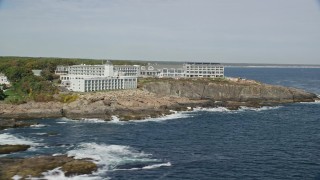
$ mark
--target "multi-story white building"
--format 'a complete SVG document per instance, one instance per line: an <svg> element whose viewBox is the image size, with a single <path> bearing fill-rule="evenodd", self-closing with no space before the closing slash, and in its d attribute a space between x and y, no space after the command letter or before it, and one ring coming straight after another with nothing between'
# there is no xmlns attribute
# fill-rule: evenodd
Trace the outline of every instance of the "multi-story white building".
<svg viewBox="0 0 320 180"><path fill-rule="evenodd" d="M114 65L113 70L114 68L114 72L121 76L136 76L136 77L140 76L140 65Z"/></svg>
<svg viewBox="0 0 320 180"><path fill-rule="evenodd" d="M183 64L184 74L185 77L210 77L214 78L219 77L224 77L224 68L221 64L217 63L199 63L195 62L193 63L187 63Z"/></svg>
<svg viewBox="0 0 320 180"><path fill-rule="evenodd" d="M133 89L137 88L137 79L138 78L129 76L123 77L125 76L119 77L77 77L73 79L70 80L70 87L69 89L73 91L84 92L99 91L104 90L125 89Z"/></svg>
<svg viewBox="0 0 320 180"><path fill-rule="evenodd" d="M65 86L72 91L84 92L97 91L105 90L120 89L132 89L137 88L137 77L130 74L132 76L123 76L123 74L114 71L114 67L112 64L96 65L87 65L81 64L83 65L74 65L68 67L68 74L60 75L61 84ZM126 71L129 73L132 71ZM124 69L127 70L129 69Z"/></svg>
<svg viewBox="0 0 320 180"><path fill-rule="evenodd" d="M113 66L112 64L96 65L87 65L81 64L83 65L77 65L69 66L68 69L68 75L88 76L97 76L104 77L113 76L114 74L113 70Z"/></svg>
<svg viewBox="0 0 320 180"><path fill-rule="evenodd" d="M168 77L179 78L184 77L188 78L193 77L209 77L213 78L220 77L224 77L224 68L221 64L215 63L184 63L183 65L175 64L161 64L163 65L156 64L150 64L146 66L141 66L141 76L146 77Z"/></svg>
<svg viewBox="0 0 320 180"><path fill-rule="evenodd" d="M6 76L4 74L0 73L0 84L4 84L9 85L10 83Z"/></svg>
<svg viewBox="0 0 320 180"><path fill-rule="evenodd" d="M145 66L133 65L123 65L113 66L112 64L96 65L77 65L69 66L67 69L68 74L61 74L60 76L61 84L73 91L77 91L84 92L104 90L119 89L128 89L137 88L137 76L148 77L164 77L181 78L204 77L211 78L224 77L224 68L221 64L215 63L185 63L183 64L161 64L163 65L155 64L149 64ZM55 71L58 72L65 72L65 68L59 67L62 69Z"/></svg>
<svg viewBox="0 0 320 180"><path fill-rule="evenodd" d="M113 66L112 64L96 65L87 65L81 64L83 65L78 65L68 66L68 73L66 74L60 75L61 84L68 87L69 85L70 87L70 81L78 77L91 77L89 78L98 77L110 77L114 76Z"/></svg>

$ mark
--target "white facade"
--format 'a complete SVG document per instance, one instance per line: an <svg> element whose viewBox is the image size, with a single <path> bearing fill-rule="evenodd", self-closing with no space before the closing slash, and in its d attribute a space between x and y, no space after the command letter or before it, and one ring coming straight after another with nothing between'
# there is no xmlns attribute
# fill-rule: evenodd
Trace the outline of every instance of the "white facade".
<svg viewBox="0 0 320 180"><path fill-rule="evenodd" d="M77 77L73 79L70 80L70 85L69 89L73 91L84 92L98 91L105 90L127 89L133 89L137 88L137 78L135 77L128 77L121 76L123 77Z"/></svg>
<svg viewBox="0 0 320 180"><path fill-rule="evenodd" d="M224 77L224 68L221 64L215 63L185 63L183 66L185 77L210 77L214 78L219 77Z"/></svg>
<svg viewBox="0 0 320 180"><path fill-rule="evenodd" d="M159 75L159 77L184 77L184 70L181 68L165 68L161 69L161 71Z"/></svg>
<svg viewBox="0 0 320 180"><path fill-rule="evenodd" d="M85 65L81 64L83 65L77 65L69 66L67 67L68 71L68 74L61 74L60 76L61 84L65 86L69 87L71 83L70 81L73 79L78 78L76 77L82 78L89 77L87 78L98 77L110 77L114 76L113 66L112 64L98 65Z"/></svg>
<svg viewBox="0 0 320 180"><path fill-rule="evenodd" d="M113 69L113 65L111 64L105 64L103 65L77 65L69 66L68 69L68 75L88 76L95 76L106 77L113 76L114 74Z"/></svg>
<svg viewBox="0 0 320 180"><path fill-rule="evenodd" d="M0 84L5 84L9 85L10 83L5 75L0 73Z"/></svg>
<svg viewBox="0 0 320 180"><path fill-rule="evenodd" d="M124 76L116 71L114 71L114 66L111 64L105 64L103 65L74 65L68 67L68 74L60 75L61 84L67 87L70 91L85 92L121 89L133 89L137 88L137 76ZM129 73L134 73L131 68L126 69L121 69L126 71ZM134 74L129 74L132 75Z"/></svg>
<svg viewBox="0 0 320 180"><path fill-rule="evenodd" d="M57 66L55 72L55 74L59 75L63 75L68 74L68 66L63 66L59 65L61 66Z"/></svg>
<svg viewBox="0 0 320 180"><path fill-rule="evenodd" d="M224 68L221 64L215 63L184 63L183 65L173 64L162 65L154 64L150 64L146 66L141 66L141 76L144 77L165 77L180 78L184 77L188 78L193 77L209 77L211 78L224 77Z"/></svg>
<svg viewBox="0 0 320 180"><path fill-rule="evenodd" d="M114 69L113 67L115 74L116 74L120 76L140 76L140 65L114 65Z"/></svg>
<svg viewBox="0 0 320 180"><path fill-rule="evenodd" d="M161 71L160 69L153 67L156 65L149 65L145 66L141 66L140 76L145 77L158 77L160 75Z"/></svg>

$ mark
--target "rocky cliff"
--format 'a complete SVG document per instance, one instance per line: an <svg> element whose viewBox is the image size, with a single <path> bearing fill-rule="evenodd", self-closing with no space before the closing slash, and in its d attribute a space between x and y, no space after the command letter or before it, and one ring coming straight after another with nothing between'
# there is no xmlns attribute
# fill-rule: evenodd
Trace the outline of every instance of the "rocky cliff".
<svg viewBox="0 0 320 180"><path fill-rule="evenodd" d="M155 93L159 96L168 96L181 97L195 99L208 99L216 101L226 101L249 102L273 102L278 103L295 102L299 102L303 101L306 102L313 101L317 97L315 94L306 92L302 90L297 89L271 85L264 84L254 81L244 80L238 79L237 81L225 80L211 80L205 79L183 80L179 80L165 79L158 81L150 82L143 84L143 89L149 92Z"/></svg>

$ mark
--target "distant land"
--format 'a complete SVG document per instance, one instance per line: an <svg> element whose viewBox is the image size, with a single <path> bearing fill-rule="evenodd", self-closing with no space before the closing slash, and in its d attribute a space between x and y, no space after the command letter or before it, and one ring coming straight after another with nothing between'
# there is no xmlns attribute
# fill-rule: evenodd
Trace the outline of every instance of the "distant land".
<svg viewBox="0 0 320 180"><path fill-rule="evenodd" d="M104 62L107 60L111 61L116 64L120 63L121 64L125 62L129 63L127 64L132 64L136 63L142 65L140 64L145 64L149 63L154 64L182 64L185 62L196 62L219 63L227 67L255 67L260 68L258 67L271 68L320 68L320 64L279 64L259 63L225 63L218 60L197 60L191 61L193 60L179 61L174 61L176 60L168 61L163 61L143 60L138 60L112 59L108 58L102 59L79 58L73 58L53 57L30 57L10 56L0 56L0 61L6 59L17 59L21 60L26 59L24 60L33 59L45 60L58 59L64 59L90 61L94 60Z"/></svg>

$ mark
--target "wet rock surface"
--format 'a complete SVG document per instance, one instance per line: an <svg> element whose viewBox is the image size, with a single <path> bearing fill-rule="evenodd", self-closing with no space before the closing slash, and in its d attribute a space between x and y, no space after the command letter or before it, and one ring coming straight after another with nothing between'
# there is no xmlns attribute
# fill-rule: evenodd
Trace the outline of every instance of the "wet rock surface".
<svg viewBox="0 0 320 180"><path fill-rule="evenodd" d="M8 154L16 152L23 151L28 150L26 149L30 148L30 145L0 145L0 154Z"/></svg>
<svg viewBox="0 0 320 180"><path fill-rule="evenodd" d="M97 166L94 163L87 160L76 160L71 157L63 156L38 156L40 157L35 157L23 159L19 159L1 158L0 161L0 179L7 180L12 179L13 176L18 175L24 179L30 177L41 177L44 175L41 173L60 167L62 171L64 171L66 176L78 175L85 174L89 174L97 170Z"/></svg>
<svg viewBox="0 0 320 180"><path fill-rule="evenodd" d="M34 125L34 123L32 123L24 121L17 121L14 119L0 119L0 130L1 130L9 128L13 128L28 127L32 125Z"/></svg>

